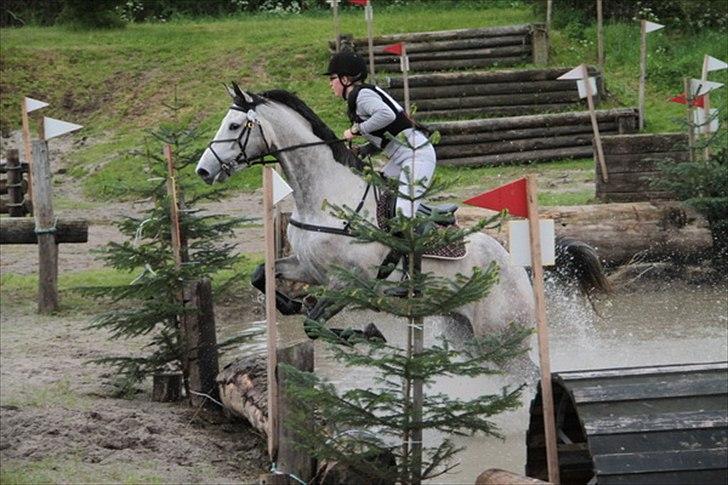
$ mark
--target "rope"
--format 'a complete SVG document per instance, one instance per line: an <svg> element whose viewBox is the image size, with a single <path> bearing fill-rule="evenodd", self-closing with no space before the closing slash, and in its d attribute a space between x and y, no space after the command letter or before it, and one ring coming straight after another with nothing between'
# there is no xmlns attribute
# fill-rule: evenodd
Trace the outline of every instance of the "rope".
<svg viewBox="0 0 728 485"><path fill-rule="evenodd" d="M286 473L277 470L275 461L274 463L273 461L270 471L274 474L279 475L286 475L292 478L299 483L303 485L307 485L307 482L301 479L294 474Z"/></svg>
<svg viewBox="0 0 728 485"><path fill-rule="evenodd" d="M190 389L190 393L195 395L204 397L210 400L218 405L222 408L226 407L219 401L207 394L198 392L191 390Z"/></svg>

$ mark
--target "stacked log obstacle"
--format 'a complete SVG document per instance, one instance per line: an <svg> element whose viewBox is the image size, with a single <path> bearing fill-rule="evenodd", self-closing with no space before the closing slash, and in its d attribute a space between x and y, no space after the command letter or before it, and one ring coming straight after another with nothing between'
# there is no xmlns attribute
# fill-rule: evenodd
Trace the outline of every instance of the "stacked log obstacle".
<svg viewBox="0 0 728 485"><path fill-rule="evenodd" d="M592 143L593 135L589 112L568 112L562 113L460 121L447 121L428 124L429 128L440 132L441 140L435 147L440 164L458 166L485 166L575 158L593 157ZM631 107L606 110L598 110L596 114L601 133L614 134L631 133L636 130L638 119L637 111Z"/></svg>
<svg viewBox="0 0 728 485"><path fill-rule="evenodd" d="M651 262L668 260L686 263L698 262L711 252L712 242L710 229L707 222L698 212L675 201L597 204L593 205L551 207L540 212L541 217L555 220L556 235L580 240L597 249L600 259L610 267L628 263L636 257L645 262ZM483 218L483 209L464 206L457 210L458 221L466 227ZM507 235L505 231L488 231L488 234L507 246Z"/></svg>
<svg viewBox="0 0 728 485"><path fill-rule="evenodd" d="M579 109L580 105L584 104L580 99L576 83L556 79L570 69L560 68L538 69L442 73L412 75L408 77L410 102L414 108L414 115L419 120L475 117L512 116ZM403 78L388 78L386 83L387 91L402 104L404 100ZM604 85L602 75L593 67L589 67L589 75L597 78L597 99L604 94Z"/></svg>
<svg viewBox="0 0 728 485"><path fill-rule="evenodd" d="M663 134L636 134L601 137L608 174L608 182L604 182L601 176L601 167L596 163L596 197L605 202L619 202L661 200L673 198L671 193L654 188L651 182L661 177L658 165L662 163L676 163L690 161L687 135L680 133L665 133Z"/></svg>
<svg viewBox="0 0 728 485"><path fill-rule="evenodd" d="M18 149L10 149L7 153L7 162L0 165L0 208L0 213L5 213L12 217L22 217L31 212L33 206L26 197L28 190L27 174L29 170L27 163L20 163Z"/></svg>
<svg viewBox="0 0 728 485"><path fill-rule="evenodd" d="M375 72L400 72L400 57L384 52L385 46L400 42L406 42L411 72L451 71L449 70L503 67L531 63L539 65L546 64L548 59L548 41L544 26L540 24L526 24L509 26L482 28L410 33L373 37L373 48ZM368 55L368 39L343 36L345 44L366 59ZM333 51L335 47L332 41L330 47Z"/></svg>

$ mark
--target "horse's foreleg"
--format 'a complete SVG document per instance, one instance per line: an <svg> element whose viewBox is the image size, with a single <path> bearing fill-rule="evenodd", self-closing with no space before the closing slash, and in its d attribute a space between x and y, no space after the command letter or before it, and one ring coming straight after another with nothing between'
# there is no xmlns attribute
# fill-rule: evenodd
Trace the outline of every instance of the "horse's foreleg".
<svg viewBox="0 0 728 485"><path fill-rule="evenodd" d="M307 283L311 283L301 269L300 265L296 256L291 256L276 261L275 268L275 274L277 278L293 281L298 281ZM293 299L279 291L276 291L276 308L284 315L300 314L303 306L302 302ZM251 284L260 291L265 294L265 265L261 264L256 268L251 277Z"/></svg>
<svg viewBox="0 0 728 485"><path fill-rule="evenodd" d="M336 302L330 299L322 298L308 311L304 325L304 329L307 335L311 339L317 339L319 335L318 326L324 325L326 321L333 317L346 307L346 303ZM356 336L362 337L368 339L378 339L386 341L383 335L373 323L369 323L364 330L360 330L336 328L330 328L329 331L341 339L343 343L348 343L349 338Z"/></svg>

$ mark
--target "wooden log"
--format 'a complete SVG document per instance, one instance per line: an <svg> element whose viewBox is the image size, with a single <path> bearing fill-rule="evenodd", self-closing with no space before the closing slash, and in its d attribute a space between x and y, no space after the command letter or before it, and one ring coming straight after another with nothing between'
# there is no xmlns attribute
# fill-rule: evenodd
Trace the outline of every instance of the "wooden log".
<svg viewBox="0 0 728 485"><path fill-rule="evenodd" d="M660 152L681 151L687 149L688 145L686 135L681 133L666 133L662 134L642 134L620 135L604 137L602 141L605 152L611 155L620 154Z"/></svg>
<svg viewBox="0 0 728 485"><path fill-rule="evenodd" d="M591 127L586 125L578 125L574 126L560 126L540 128L531 128L519 130L509 130L468 134L453 134L443 135L436 147L455 145L463 145L474 144L491 141L503 141L508 140L538 138L571 134L575 134L592 133ZM616 133L618 128L616 123L603 123L603 133Z"/></svg>
<svg viewBox="0 0 728 485"><path fill-rule="evenodd" d="M578 239L596 248L600 258L611 267L627 263L638 254L643 262L671 260L682 262L697 262L709 254L712 246L712 239L707 221L695 210L675 201L654 201L650 202L617 203L576 206L559 206L541 210L540 217L555 219L556 235ZM483 210L463 205L457 212L459 222L466 227L483 218ZM492 232L492 236L504 242L507 234Z"/></svg>
<svg viewBox="0 0 728 485"><path fill-rule="evenodd" d="M34 186L32 190L39 258L39 267L38 280L39 284L38 305L38 312L44 314L51 313L58 309L58 289L57 285L58 265L58 247L55 236L55 220L52 204L51 173L48 155L48 147L45 140L37 140L32 143L33 162L31 166L31 179Z"/></svg>
<svg viewBox="0 0 728 485"><path fill-rule="evenodd" d="M183 381L181 372L175 373L161 373L153 375L153 380L152 401L157 402L178 402L181 398L182 385Z"/></svg>
<svg viewBox="0 0 728 485"><path fill-rule="evenodd" d="M490 37L498 37L529 34L534 26L526 24L508 26L481 28L448 30L424 32L395 34L389 35L377 36L373 38L374 45L385 45L398 42L404 42L411 43L450 40L475 38ZM360 38L355 38L353 41L355 45L366 45L368 39Z"/></svg>
<svg viewBox="0 0 728 485"><path fill-rule="evenodd" d="M685 151L646 153L638 154L610 155L606 157L609 174L616 173L637 173L656 170L659 163L668 162L685 162L689 160L689 154L686 149ZM601 171L601 166L596 169Z"/></svg>
<svg viewBox="0 0 728 485"><path fill-rule="evenodd" d="M546 482L500 469L488 469L479 475L476 479L476 485L544 485L551 482Z"/></svg>
<svg viewBox="0 0 728 485"><path fill-rule="evenodd" d="M578 93L575 83L571 85L562 81L543 80L545 81L500 82L474 84L457 84L441 86L422 86L409 89L412 99L436 99L444 97L508 94L520 95L532 93L571 92ZM402 88L389 88L387 93L400 100L403 92Z"/></svg>
<svg viewBox="0 0 728 485"><path fill-rule="evenodd" d="M2 218L0 221L0 244L38 244L38 238L35 232L36 224L34 218ZM59 219L56 223L56 243L84 243L88 242L88 221L80 219Z"/></svg>
<svg viewBox="0 0 728 485"><path fill-rule="evenodd" d="M531 52L530 46L522 45L515 45L511 46L504 46L474 49L451 50L447 50L432 52L423 52L410 54L408 49L408 56L411 63L421 61L450 60L459 59L470 59L512 57L526 55ZM375 56L375 64L382 63L390 63L399 62L399 56L394 56L391 54L383 54L385 55Z"/></svg>
<svg viewBox="0 0 728 485"><path fill-rule="evenodd" d="M585 111L558 113L490 119L484 119L430 123L429 127L442 133L474 133L501 130L556 126L577 125L588 125L590 121L589 113ZM606 110L597 110L596 115L601 127L601 122L612 122L619 117L628 116L637 116L634 108L617 108Z"/></svg>
<svg viewBox="0 0 728 485"><path fill-rule="evenodd" d="M591 158L593 155L591 144L587 146L567 147L552 149L536 150L520 152L502 153L480 156L462 157L438 160L438 163L448 166L492 166L512 164L516 163L557 160L572 158Z"/></svg>
<svg viewBox="0 0 728 485"><path fill-rule="evenodd" d="M511 56L509 57L498 57L467 59L446 60L436 61L420 61L410 62L410 71L432 71L456 69L465 69L480 68L500 66L511 66L525 63L526 56ZM400 72L399 60L395 62L375 64L375 70L378 72Z"/></svg>
<svg viewBox="0 0 728 485"><path fill-rule="evenodd" d="M419 120L435 120L438 122L453 118L473 117L518 116L524 116L532 114L536 111L548 112L572 110L579 107L574 103L550 103L548 104L535 104L508 106L480 107L476 108L464 108L456 110L417 110L414 114L415 118Z"/></svg>
<svg viewBox="0 0 728 485"><path fill-rule="evenodd" d="M533 29L531 37L531 42L533 57L532 64L539 65L548 65L549 51L548 32L545 26L540 26Z"/></svg>
<svg viewBox="0 0 728 485"><path fill-rule="evenodd" d="M29 167L27 163L25 162L21 162L20 165L20 171L23 173L28 173ZM6 174L8 171L8 167L7 163L0 163L0 174ZM10 150L8 150L9 154Z"/></svg>
<svg viewBox="0 0 728 485"><path fill-rule="evenodd" d="M446 86L460 84L482 84L545 81L556 81L558 77L569 71L569 68L543 68L541 69L527 69L488 71L466 72L415 74L408 78L409 84L411 88L417 87ZM401 88L403 84L401 77L389 77L386 86L390 89ZM587 66L590 76L601 78L601 73L593 66ZM574 89L576 83L558 80L558 82L568 86L573 84Z"/></svg>
<svg viewBox="0 0 728 485"><path fill-rule="evenodd" d="M212 289L210 280L205 278L194 282L185 289L184 296L184 304L189 313L185 314L181 322L185 343L189 368L188 387L190 391L189 399L191 406L210 406L215 403L211 399L219 399L218 387L215 380L219 372L215 322Z"/></svg>
<svg viewBox="0 0 728 485"><path fill-rule="evenodd" d="M410 43L407 47L408 54L412 54L426 52L434 52L451 51L513 45L522 45L524 41L524 35L508 35L510 36L490 37L484 37L464 39ZM385 45L380 45L373 48L374 55L392 55L384 52ZM368 55L368 47L365 42L365 45L357 46L356 51L364 56Z"/></svg>
<svg viewBox="0 0 728 485"><path fill-rule="evenodd" d="M9 190L8 183L9 185L8 179L0 179L0 195L7 195ZM27 190L28 185L26 180L22 179L17 186L20 192L24 194Z"/></svg>
<svg viewBox="0 0 728 485"><path fill-rule="evenodd" d="M6 198L4 197L0 197L0 214L7 214L9 211L8 202Z"/></svg>
<svg viewBox="0 0 728 485"><path fill-rule="evenodd" d="M422 99L416 100L418 108L424 111L446 110L453 109L468 109L480 107L495 107L519 105L562 104L570 104L579 103L580 99L576 90L571 91L565 91L541 93L503 94L479 96L457 97L434 99Z"/></svg>
<svg viewBox="0 0 728 485"><path fill-rule="evenodd" d="M651 171L610 173L609 181L605 182L600 177L596 179L596 186L597 194L607 194L611 192L632 192L639 193L644 191L661 192L662 191L652 187L651 182L661 177L661 172L657 170ZM660 199L671 198L666 192ZM649 199L640 198L632 200L649 200Z"/></svg>
<svg viewBox="0 0 728 485"><path fill-rule="evenodd" d="M12 217L23 217L28 211L28 207L23 203L27 189L27 184L23 179L22 167L20 162L18 149L10 149L7 154L7 162L6 166L7 174L7 189L8 196L7 213ZM25 186L22 185L25 182Z"/></svg>
<svg viewBox="0 0 728 485"><path fill-rule="evenodd" d="M438 158L446 159L459 158L470 156L479 155L502 154L507 153L549 149L553 148L562 147L588 146L591 151L591 143L593 135L589 133L573 135L552 136L541 138L534 138L502 141L467 145L447 146L435 146L435 148Z"/></svg>

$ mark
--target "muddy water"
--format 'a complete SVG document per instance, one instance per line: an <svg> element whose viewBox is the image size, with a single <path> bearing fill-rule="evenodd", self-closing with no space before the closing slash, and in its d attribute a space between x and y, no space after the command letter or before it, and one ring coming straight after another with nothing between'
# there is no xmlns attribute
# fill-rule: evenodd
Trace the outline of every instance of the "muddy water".
<svg viewBox="0 0 728 485"><path fill-rule="evenodd" d="M549 287L547 301L552 371L559 371L645 365L703 362L728 360L728 288L689 285L679 282L658 284L651 283L621 290L608 299L597 303L598 317L591 306L579 298L563 294L554 287ZM437 479L433 483L473 483L479 472L495 467L523 473L525 462L525 435L528 419L529 390L520 409L493 418L503 435L503 440L478 435L470 437L451 437L456 444L466 448L459 456L461 465L452 473ZM323 346L316 346L316 372L343 389L353 385L364 386L371 382L371 375L360 369L344 369L332 360ZM443 380L433 385L433 391L444 392L456 397L470 398L486 393L497 393L506 382L503 378ZM336 318L332 325L360 327L373 320L391 342L403 343L405 339L405 323L395 320L383 320L381 315L364 312L346 312ZM299 318L285 318L280 324L281 340L296 340L303 337ZM428 323L426 342L443 333L445 322L442 318ZM259 351L264 349L264 336L242 351ZM426 435L425 440L433 444L442 437Z"/></svg>

